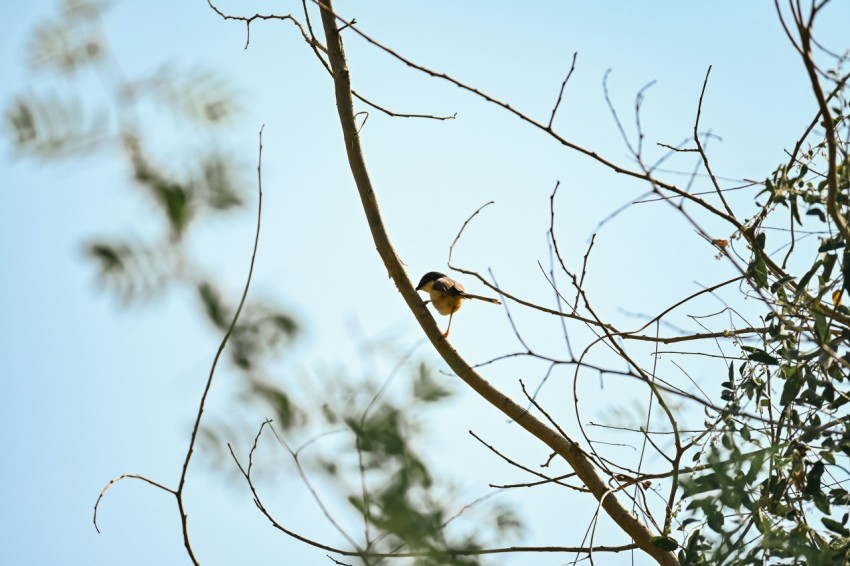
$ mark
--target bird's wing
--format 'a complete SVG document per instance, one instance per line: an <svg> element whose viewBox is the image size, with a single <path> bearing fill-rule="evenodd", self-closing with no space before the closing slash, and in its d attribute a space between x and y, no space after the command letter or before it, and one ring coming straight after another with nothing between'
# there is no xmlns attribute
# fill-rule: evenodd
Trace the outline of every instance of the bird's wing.
<svg viewBox="0 0 850 566"><path fill-rule="evenodd" d="M451 296L460 296L464 294L464 287L459 283L449 278L440 278L435 281L433 285L433 289L441 293Z"/></svg>

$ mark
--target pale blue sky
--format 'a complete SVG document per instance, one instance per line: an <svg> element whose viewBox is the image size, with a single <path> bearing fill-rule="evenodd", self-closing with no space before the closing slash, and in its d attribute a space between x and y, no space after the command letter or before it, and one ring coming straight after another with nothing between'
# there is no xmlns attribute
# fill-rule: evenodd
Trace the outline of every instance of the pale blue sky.
<svg viewBox="0 0 850 566"><path fill-rule="evenodd" d="M140 483L125 482L110 493L101 510L102 535L91 524L91 508L105 481L123 472L142 473L171 485L176 481L200 390L219 338L199 322L193 298L180 293L126 312L99 291L80 244L93 236L145 231L145 210L114 153L56 164L18 158L5 135L0 142L0 444L5 452L0 473L0 564L187 564L173 499ZM769 2L432 2L337 4L368 33L412 59L497 96L535 117L547 118L574 51L580 55L555 125L570 139L626 165L630 161L602 96L602 77L608 68L610 93L631 132L633 95L652 80L642 115L651 156L656 142L675 144L690 135L706 68L713 65L701 123L723 139L709 144L715 171L726 177L764 180L812 118L815 109L798 56L790 48ZM391 339L402 350L419 343L423 336L392 285L374 250L346 164L328 77L293 27L280 22L255 22L247 51L244 25L220 20L202 0L133 2L117 1L105 17L108 40L127 75L143 74L166 62L214 69L232 80L243 96L245 112L227 128L228 147L253 187L258 129L265 123L265 220L253 292L275 296L301 320L305 334L280 369L281 380L297 391L297 368L346 367L359 372L358 344L365 340ZM414 281L428 270L444 270L448 248L464 219L489 199L497 202L475 220L455 256L458 264L483 271L492 266L500 284L541 303L552 298L535 262L547 262L548 195L561 180L559 237L569 261L578 262L598 220L646 189L569 152L504 112L446 83L417 74L348 33L345 38L354 85L362 94L399 111L459 115L455 121L392 120L373 110L362 132L366 156L391 236ZM683 221L664 207L642 205L607 225L599 236L588 286L604 313L623 322L622 310L653 312L730 271ZM203 564L327 564L324 554L278 535L261 519L243 485L196 467L188 497L193 538ZM465 433L474 428L519 449L525 437L458 384L459 400L444 409L429 441L441 468L465 467L454 474L468 500L487 492L486 485L512 476ZM235 299L244 278L253 232L253 211L203 228L192 244L206 267L226 281ZM58 8L53 1L8 2L0 26L0 103L31 88L23 48L31 27ZM452 324L452 342L470 361L481 361L518 347L503 311L477 304L466 307ZM530 495L521 512L530 527L523 544L578 544L594 506L564 498L553 511L545 497ZM615 384L600 389L596 379L582 403L584 421L634 402ZM556 353L561 346L557 324L513 310L526 337ZM543 375L538 366L507 364L488 369L487 376L512 395L519 395L518 376L533 384ZM820 30L824 43L843 52L850 3L836 1ZM165 159L195 136L164 119L150 124ZM294 520L312 504L289 476L280 480L279 509ZM286 9L300 15L300 3L227 2L220 7L244 14ZM225 419L232 409L222 404L235 373L223 371L212 395L211 412ZM527 461L545 461L544 447L526 444L521 450ZM565 505L576 505L575 525L545 519L561 516ZM550 388L553 402L572 390L565 382ZM306 530L336 540L318 519ZM572 430L572 403L557 407ZM501 558L492 564L532 564L527 558ZM753 198L750 192L733 199L743 207ZM563 559L549 556L534 564L561 564ZM378 304L364 304L359 298L375 294Z"/></svg>

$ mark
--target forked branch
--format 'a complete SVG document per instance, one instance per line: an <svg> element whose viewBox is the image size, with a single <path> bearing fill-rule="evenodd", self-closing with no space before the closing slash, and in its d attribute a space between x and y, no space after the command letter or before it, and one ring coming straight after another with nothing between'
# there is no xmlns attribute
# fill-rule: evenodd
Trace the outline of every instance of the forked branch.
<svg viewBox="0 0 850 566"><path fill-rule="evenodd" d="M679 563L675 555L653 545L651 540L654 534L642 523L614 496L609 496L610 488L598 473L590 459L574 441L549 427L489 383L471 367L447 341L415 290L395 252L383 223L374 189L369 176L355 121L349 71L331 0L324 0L320 5L329 58L333 74L336 102L350 167L376 247L390 276L410 309L439 354L454 372L482 397L564 458L614 521L643 550L661 564L673 566Z"/></svg>
<svg viewBox="0 0 850 566"><path fill-rule="evenodd" d="M139 479L153 486L170 493L175 496L180 516L184 546L193 564L197 566L201 564L195 555L190 539L188 529L188 516L183 498L189 465L193 456L207 399L211 389L217 366L230 337L233 332L245 304L250 287L258 248L262 214L262 135L263 127L259 133L259 150L257 171L258 179L258 205L256 225L251 258L245 285L239 303L228 328L220 343L211 365L205 386L198 407L193 428L181 472L177 489L172 489L146 477L135 474L124 474L108 482L101 492L95 504L93 521L96 529L100 532L97 522L98 509L103 497L112 485L124 479Z"/></svg>

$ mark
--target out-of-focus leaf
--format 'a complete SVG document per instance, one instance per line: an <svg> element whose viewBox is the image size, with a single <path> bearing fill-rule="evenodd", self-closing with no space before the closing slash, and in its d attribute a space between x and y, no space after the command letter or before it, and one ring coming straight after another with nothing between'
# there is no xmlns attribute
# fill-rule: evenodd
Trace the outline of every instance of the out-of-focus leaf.
<svg viewBox="0 0 850 566"><path fill-rule="evenodd" d="M441 386L434 379L428 366L423 363L419 365L419 370L416 378L413 382L413 393L416 398L426 402L435 402L451 395L451 392Z"/></svg>
<svg viewBox="0 0 850 566"><path fill-rule="evenodd" d="M837 254L833 253L827 253L822 256L823 262L823 270L821 276L821 280L824 284L831 279L833 270L837 260Z"/></svg>
<svg viewBox="0 0 850 566"><path fill-rule="evenodd" d="M702 507L706 514L707 525L713 530L718 533L722 532L725 519L722 509L714 506L713 502L709 502L709 505Z"/></svg>
<svg viewBox="0 0 850 566"><path fill-rule="evenodd" d="M177 234L182 234L189 222L192 215L190 206L191 202L191 194L189 190L178 183L165 182L155 183L152 187L153 193L162 206L173 232Z"/></svg>
<svg viewBox="0 0 850 566"><path fill-rule="evenodd" d="M274 411L276 416L275 421L285 429L291 428L295 423L304 424L306 416L303 412L299 410L285 391L278 387L273 385L261 383L254 383L252 388L255 393L266 402L267 402Z"/></svg>
<svg viewBox="0 0 850 566"><path fill-rule="evenodd" d="M844 537L850 537L850 530L841 522L835 520L828 517L823 517L821 520L825 527L830 530Z"/></svg>
<svg viewBox="0 0 850 566"><path fill-rule="evenodd" d="M321 406L322 415L325 420L328 424L335 425L341 420L338 414L329 404L326 403Z"/></svg>
<svg viewBox="0 0 850 566"><path fill-rule="evenodd" d="M6 124L13 132L16 146L19 151L43 158L69 157L98 149L110 134L109 119L104 112L96 112L89 110L83 102L69 95L44 94L37 96L20 97L14 101L6 111Z"/></svg>
<svg viewBox="0 0 850 566"><path fill-rule="evenodd" d="M94 261L98 268L98 278L102 284L124 302L129 303L135 300L150 298L165 288L172 276L175 268L171 251L169 248L149 247L142 244L117 241L95 241L85 245L84 250L85 256Z"/></svg>
<svg viewBox="0 0 850 566"><path fill-rule="evenodd" d="M820 461L816 461L812 466L806 476L806 484L803 493L810 496L815 496L821 494L821 478L825 470L824 462Z"/></svg>
<svg viewBox="0 0 850 566"><path fill-rule="evenodd" d="M362 451L379 455L379 460L388 457L397 457L402 455L408 450L401 429L401 414L393 407L386 406L371 412L367 417L362 419L354 416L346 418L346 423L360 439L360 447Z"/></svg>
<svg viewBox="0 0 850 566"><path fill-rule="evenodd" d="M823 210L817 207L811 207L807 210L806 215L810 215L817 216L820 221L826 223L826 216Z"/></svg>
<svg viewBox="0 0 850 566"><path fill-rule="evenodd" d="M103 273L110 273L125 271L125 263L124 258L130 254L128 247L125 245L118 245L114 246L104 243L94 243L89 245L87 251L90 256L97 261Z"/></svg>
<svg viewBox="0 0 850 566"><path fill-rule="evenodd" d="M243 205L243 200L232 180L229 166L223 157L214 156L204 161L202 165L202 179L200 185L202 193L208 206L216 210L226 210Z"/></svg>
<svg viewBox="0 0 850 566"><path fill-rule="evenodd" d="M836 235L836 236L829 238L823 240L818 250L820 253L831 251L837 249L843 248L845 244L842 237L840 235Z"/></svg>
<svg viewBox="0 0 850 566"><path fill-rule="evenodd" d="M517 532L522 530L522 523L515 513L511 509L504 507L500 507L495 510L495 520L496 528L502 533Z"/></svg>
<svg viewBox="0 0 850 566"><path fill-rule="evenodd" d="M229 317L225 312L221 299L220 293L215 289L211 283L205 281L198 284L198 292L209 320L219 329L225 329L229 327L230 323Z"/></svg>
<svg viewBox="0 0 850 566"><path fill-rule="evenodd" d="M809 270L800 280L799 285L798 283L799 293L804 292L806 287L818 268L823 264L823 260L818 258Z"/></svg>
<svg viewBox="0 0 850 566"><path fill-rule="evenodd" d="M707 563L703 551L709 549L710 545L706 543L706 539L701 533L699 528L691 534L682 550L678 554L679 561L681 566L701 566Z"/></svg>
<svg viewBox="0 0 850 566"><path fill-rule="evenodd" d="M199 443L202 448L202 452L209 454L216 460L221 459L225 452L226 441L223 440L218 428L207 426L201 426L199 430Z"/></svg>
<svg viewBox="0 0 850 566"><path fill-rule="evenodd" d="M204 124L218 124L226 121L239 110L235 101L237 97L236 91L232 84L211 70L192 68L177 68L173 66L164 66L150 77L135 84L135 90L139 93L148 93L156 97L179 115Z"/></svg>
<svg viewBox="0 0 850 566"><path fill-rule="evenodd" d="M786 378L785 384L781 395L780 404L785 406L792 402L797 397L804 382L804 376L802 370L796 367L794 372Z"/></svg>
<svg viewBox="0 0 850 566"><path fill-rule="evenodd" d="M295 320L290 316L281 312L277 312L263 319L265 321L274 328L275 332L273 334L275 338L271 341L275 344L280 342L295 335L298 329L298 326Z"/></svg>
<svg viewBox="0 0 850 566"><path fill-rule="evenodd" d="M196 212L196 197L195 192L189 184L183 183L176 179L174 175L165 174L159 171L147 156L139 140L135 138L129 138L124 142L132 158L135 180L147 189L154 201L165 216L171 230L172 237L176 240L180 238Z"/></svg>
<svg viewBox="0 0 850 566"><path fill-rule="evenodd" d="M757 288L763 288L768 286L768 274L767 267L762 251L756 251L754 258L748 267L747 274L751 279Z"/></svg>
<svg viewBox="0 0 850 566"><path fill-rule="evenodd" d="M791 209L791 213L793 217L796 221L798 225L802 226L803 223L800 217L799 211L796 198L792 198L790 202Z"/></svg>
<svg viewBox="0 0 850 566"><path fill-rule="evenodd" d="M769 365L776 365L779 363L778 359L772 356L766 352L762 350L756 350L748 355L748 360Z"/></svg>
<svg viewBox="0 0 850 566"><path fill-rule="evenodd" d="M232 358L239 367L246 369L253 367L255 359L276 353L284 346L290 343L292 338L297 334L298 327L294 319L275 307L259 303L249 303L244 309L231 337L230 350Z"/></svg>
<svg viewBox="0 0 850 566"><path fill-rule="evenodd" d="M319 459L318 465L330 476L337 476L339 472L339 467L338 462L331 458L332 459Z"/></svg>
<svg viewBox="0 0 850 566"><path fill-rule="evenodd" d="M26 146L33 142L37 136L37 131L35 117L32 110L29 105L21 100L17 100L6 112L7 123L15 133L16 138L15 142L20 147Z"/></svg>
<svg viewBox="0 0 850 566"><path fill-rule="evenodd" d="M829 330L827 321L823 313L816 309L812 309L812 313L817 337L820 343L824 344L829 341Z"/></svg>
<svg viewBox="0 0 850 566"><path fill-rule="evenodd" d="M28 47L29 63L34 69L54 69L67 74L72 74L81 68L98 60L102 55L103 49L97 31L96 24L105 4L97 2L81 0L73 0L66 2L65 8L57 17L43 21L32 33Z"/></svg>

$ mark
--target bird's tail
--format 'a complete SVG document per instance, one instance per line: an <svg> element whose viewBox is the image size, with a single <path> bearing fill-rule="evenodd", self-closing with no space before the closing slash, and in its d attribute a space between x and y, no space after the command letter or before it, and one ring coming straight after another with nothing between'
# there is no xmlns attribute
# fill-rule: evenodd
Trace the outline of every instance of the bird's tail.
<svg viewBox="0 0 850 566"><path fill-rule="evenodd" d="M464 291L463 298L471 299L475 299L495 304L501 304L501 302L497 299L466 293Z"/></svg>

